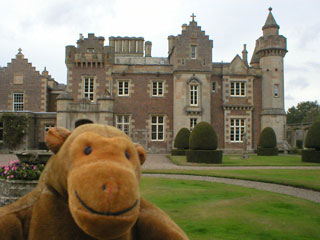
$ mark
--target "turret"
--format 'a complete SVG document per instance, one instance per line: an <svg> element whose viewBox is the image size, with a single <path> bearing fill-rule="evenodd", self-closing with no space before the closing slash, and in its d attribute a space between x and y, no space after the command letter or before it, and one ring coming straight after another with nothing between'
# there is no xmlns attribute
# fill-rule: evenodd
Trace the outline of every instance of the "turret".
<svg viewBox="0 0 320 240"><path fill-rule="evenodd" d="M251 62L259 60L259 66L262 70L262 101L261 124L261 129L268 127L272 127L276 132L278 143L281 145L285 139L285 128L286 118L284 108L284 81L283 60L287 51L286 38L279 34L279 26L276 22L272 14L272 8L269 8L269 13L265 24L262 28L264 35L257 40L254 55Z"/></svg>

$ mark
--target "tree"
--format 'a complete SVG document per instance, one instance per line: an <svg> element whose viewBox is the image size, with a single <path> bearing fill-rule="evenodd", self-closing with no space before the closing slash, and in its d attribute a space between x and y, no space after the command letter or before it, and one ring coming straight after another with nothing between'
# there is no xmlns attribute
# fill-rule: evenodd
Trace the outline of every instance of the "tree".
<svg viewBox="0 0 320 240"><path fill-rule="evenodd" d="M288 124L299 123L313 122L318 120L319 122L320 118L320 106L317 101L308 101L304 102L297 103L297 107L293 106L287 110L287 122Z"/></svg>

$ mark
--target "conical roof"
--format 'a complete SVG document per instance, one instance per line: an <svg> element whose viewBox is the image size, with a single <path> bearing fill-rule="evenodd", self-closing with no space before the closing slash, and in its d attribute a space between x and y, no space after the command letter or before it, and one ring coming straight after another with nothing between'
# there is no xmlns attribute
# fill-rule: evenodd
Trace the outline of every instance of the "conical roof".
<svg viewBox="0 0 320 240"><path fill-rule="evenodd" d="M273 27L274 28L278 28L278 29L280 28L278 24L277 24L275 19L272 13L272 9L270 6L269 11L269 13L264 26L263 26L262 30L264 30L264 29Z"/></svg>

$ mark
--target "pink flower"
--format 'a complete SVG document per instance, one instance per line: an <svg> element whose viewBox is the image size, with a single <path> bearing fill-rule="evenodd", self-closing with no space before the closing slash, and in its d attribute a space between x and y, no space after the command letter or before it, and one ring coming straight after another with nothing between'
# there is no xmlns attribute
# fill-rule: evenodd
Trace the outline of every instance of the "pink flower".
<svg viewBox="0 0 320 240"><path fill-rule="evenodd" d="M36 169L38 168L35 166L33 166L34 171Z"/></svg>
<svg viewBox="0 0 320 240"><path fill-rule="evenodd" d="M12 178L14 178L14 175L9 176Z"/></svg>
<svg viewBox="0 0 320 240"><path fill-rule="evenodd" d="M7 180L9 180L9 176L7 176Z"/></svg>

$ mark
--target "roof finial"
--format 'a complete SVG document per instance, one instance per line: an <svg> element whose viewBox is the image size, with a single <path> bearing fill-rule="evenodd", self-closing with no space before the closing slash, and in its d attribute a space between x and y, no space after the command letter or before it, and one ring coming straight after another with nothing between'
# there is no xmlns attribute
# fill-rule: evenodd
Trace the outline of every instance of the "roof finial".
<svg viewBox="0 0 320 240"><path fill-rule="evenodd" d="M193 12L192 15L190 17L192 18L192 22L194 22L194 18L196 17Z"/></svg>
<svg viewBox="0 0 320 240"><path fill-rule="evenodd" d="M18 50L18 54L21 54L22 49L20 47Z"/></svg>
<svg viewBox="0 0 320 240"><path fill-rule="evenodd" d="M269 9L270 13L272 11L272 7L269 7L268 11Z"/></svg>

